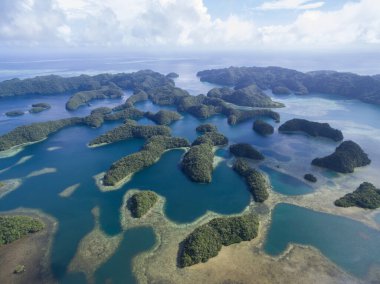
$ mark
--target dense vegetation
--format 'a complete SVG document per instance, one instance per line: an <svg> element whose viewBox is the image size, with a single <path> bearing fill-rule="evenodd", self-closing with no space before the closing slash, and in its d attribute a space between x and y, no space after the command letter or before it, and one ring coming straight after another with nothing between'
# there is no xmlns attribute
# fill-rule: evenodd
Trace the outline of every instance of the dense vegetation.
<svg viewBox="0 0 380 284"><path fill-rule="evenodd" d="M123 110L111 113L104 116L104 120L108 121L125 120L130 119L134 120L138 120L144 117L144 113L141 111L133 107L128 107L130 108L123 109Z"/></svg>
<svg viewBox="0 0 380 284"><path fill-rule="evenodd" d="M148 100L149 98L148 94L145 92L140 90L136 92L126 100L126 104L133 105L136 103Z"/></svg>
<svg viewBox="0 0 380 284"><path fill-rule="evenodd" d="M197 74L202 81L228 86L233 86L236 88L241 88L256 84L261 90L271 89L273 90L279 86L286 88L296 94L321 93L332 94L342 96L348 98L355 98L369 103L380 104L380 81L373 76L362 76L351 73L345 73L330 71L317 71L304 73L293 70L277 67L230 67L230 68L201 71Z"/></svg>
<svg viewBox="0 0 380 284"><path fill-rule="evenodd" d="M278 128L280 132L295 132L299 131L304 132L314 137L323 137L331 139L337 142L343 140L343 135L341 131L333 128L327 123L322 123L314 122L303 119L293 119L286 122Z"/></svg>
<svg viewBox="0 0 380 284"><path fill-rule="evenodd" d="M280 95L287 95L291 94L291 92L287 87L281 86L276 86L275 88L274 86L272 90L273 94Z"/></svg>
<svg viewBox="0 0 380 284"><path fill-rule="evenodd" d="M71 97L70 98L66 104L66 109L71 111L75 110L80 107L80 106L85 105L94 100L105 99L119 98L123 96L123 93L121 89L111 82L108 86L104 86L99 89L88 91L84 91L76 93Z"/></svg>
<svg viewBox="0 0 380 284"><path fill-rule="evenodd" d="M12 110L14 111L9 111L4 114L9 117L14 117L24 115L24 111L18 110Z"/></svg>
<svg viewBox="0 0 380 284"><path fill-rule="evenodd" d="M208 143L203 143L198 145L192 146L188 152L184 156L181 163L181 167L183 172L193 181L203 183L207 183L211 182L212 178L213 164L213 160L214 156L212 144Z"/></svg>
<svg viewBox="0 0 380 284"><path fill-rule="evenodd" d="M243 241L248 241L253 239L257 236L259 227L259 222L256 216L252 214L248 214L240 217L231 217L217 218L212 220L206 224L197 228L183 241L183 245L180 248L178 263L179 267L184 267L193 265L201 262L205 262L209 259L216 256L223 246L228 246L235 243L239 243Z"/></svg>
<svg viewBox="0 0 380 284"><path fill-rule="evenodd" d="M274 133L274 129L273 126L266 122L262 120L258 119L259 120L255 120L255 121L253 124L253 130L260 134L264 136L266 135L270 135Z"/></svg>
<svg viewBox="0 0 380 284"><path fill-rule="evenodd" d="M264 158L264 156L257 150L252 146L250 144L244 143L240 143L232 145L231 145L229 149L232 154L237 157L241 157L258 160L263 160Z"/></svg>
<svg viewBox="0 0 380 284"><path fill-rule="evenodd" d="M217 132L218 130L216 126L212 124L202 124L198 126L197 125L196 130L197 132L203 134L207 132Z"/></svg>
<svg viewBox="0 0 380 284"><path fill-rule="evenodd" d="M145 118L146 117L153 121L157 124L162 125L169 125L176 121L180 120L182 117L178 112L174 111L165 110L161 110L154 114L150 112L146 112L145 114Z"/></svg>
<svg viewBox="0 0 380 284"><path fill-rule="evenodd" d="M310 182L314 182L313 183L317 182L317 179L314 175L310 174L305 174L304 177L304 179Z"/></svg>
<svg viewBox="0 0 380 284"><path fill-rule="evenodd" d="M244 177L250 191L253 197L256 202L264 202L269 197L268 188L270 187L264 175L258 171L250 167L247 162L240 158L239 158L234 162L233 168L240 176Z"/></svg>
<svg viewBox="0 0 380 284"><path fill-rule="evenodd" d="M131 212L132 216L135 218L140 218L146 214L155 204L157 202L158 198L157 194L152 191L142 191L132 195L132 196L128 201L128 207Z"/></svg>
<svg viewBox="0 0 380 284"><path fill-rule="evenodd" d="M228 118L228 122L230 125L234 125L245 121L253 118L266 117L272 118L274 121L279 122L280 120L280 115L276 112L273 111L269 109L265 109L245 110L231 109L227 109L225 113L226 114Z"/></svg>
<svg viewBox="0 0 380 284"><path fill-rule="evenodd" d="M272 101L270 97L265 94L255 85L250 85L250 86L243 88L235 90L226 87L222 88L214 88L208 92L207 96L213 98L218 98L230 103L240 106L257 107L263 107L267 108L276 107L283 107L284 105L280 103Z"/></svg>
<svg viewBox="0 0 380 284"><path fill-rule="evenodd" d="M222 134L218 132L207 132L202 135L198 137L193 141L192 145L199 145L205 143L207 143L213 146L223 146L228 144L228 138Z"/></svg>
<svg viewBox="0 0 380 284"><path fill-rule="evenodd" d="M0 245L6 244L10 243L27 235L28 234L38 232L44 228L44 224L37 219L25 216L0 216Z"/></svg>
<svg viewBox="0 0 380 284"><path fill-rule="evenodd" d="M166 136L154 136L150 138L139 152L129 155L121 159L114 163L106 173L102 183L107 186L112 186L117 184L127 177L134 173L154 164L161 156L166 150L183 147L190 147L189 142L185 139Z"/></svg>
<svg viewBox="0 0 380 284"><path fill-rule="evenodd" d="M330 155L323 158L317 158L312 161L312 164L317 166L326 168L342 173L352 173L356 167L360 167L368 165L372 162L369 158L367 154L363 151L359 145L352 141L345 141L337 147L334 153Z"/></svg>
<svg viewBox="0 0 380 284"><path fill-rule="evenodd" d="M35 103L37 104L32 104L32 108L28 111L31 113L37 113L47 110L51 108L51 105L47 103Z"/></svg>
<svg viewBox="0 0 380 284"><path fill-rule="evenodd" d="M362 208L371 209L375 209L380 207L380 190L375 188L373 184L366 182L364 182L352 193L347 194L341 198L335 201L335 205L341 207L350 207L354 206Z"/></svg>
<svg viewBox="0 0 380 284"><path fill-rule="evenodd" d="M147 90L146 91L148 94L149 98L154 104L163 105L175 105L178 103L181 98L185 97L190 96L188 92L182 89L175 87L172 85L166 85L164 86Z"/></svg>

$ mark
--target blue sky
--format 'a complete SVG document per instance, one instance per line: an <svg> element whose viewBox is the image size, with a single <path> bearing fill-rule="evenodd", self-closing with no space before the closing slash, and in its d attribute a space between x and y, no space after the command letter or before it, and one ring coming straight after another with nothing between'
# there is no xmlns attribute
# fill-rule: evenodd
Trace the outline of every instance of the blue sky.
<svg viewBox="0 0 380 284"><path fill-rule="evenodd" d="M210 49L233 50L273 50L310 51L333 50L337 51L360 50L380 51L380 0L192 0L19 0L0 0L0 49L26 48L30 49L47 48L89 48L93 49L114 48L133 50L206 50Z"/></svg>

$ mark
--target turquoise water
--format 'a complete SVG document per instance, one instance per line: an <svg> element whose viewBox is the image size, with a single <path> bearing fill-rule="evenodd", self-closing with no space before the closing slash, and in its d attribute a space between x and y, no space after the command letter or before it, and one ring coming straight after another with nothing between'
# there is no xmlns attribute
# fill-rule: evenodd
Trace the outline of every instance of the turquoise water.
<svg viewBox="0 0 380 284"><path fill-rule="evenodd" d="M314 211L305 208L283 203L277 205L272 214L272 223L269 230L264 247L265 252L271 255L278 255L284 252L288 245L292 243L304 245L310 245L318 249L331 260L344 269L359 277L365 277L372 265L380 265L380 232L351 219Z"/></svg>
<svg viewBox="0 0 380 284"><path fill-rule="evenodd" d="M263 171L268 174L272 185L273 190L282 194L289 195L300 195L314 192L313 188L304 182L294 177L273 169L266 166L259 166Z"/></svg>

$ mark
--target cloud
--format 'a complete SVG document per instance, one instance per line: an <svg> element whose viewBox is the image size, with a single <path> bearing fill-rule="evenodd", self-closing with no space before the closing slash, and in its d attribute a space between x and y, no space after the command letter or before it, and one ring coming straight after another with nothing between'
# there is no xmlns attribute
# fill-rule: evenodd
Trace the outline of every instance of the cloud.
<svg viewBox="0 0 380 284"><path fill-rule="evenodd" d="M316 9L321 7L326 3L322 1L320 1L316 2L312 0L278 0L276 1L270 1L262 3L260 6L256 7L256 9L261 10L301 10Z"/></svg>

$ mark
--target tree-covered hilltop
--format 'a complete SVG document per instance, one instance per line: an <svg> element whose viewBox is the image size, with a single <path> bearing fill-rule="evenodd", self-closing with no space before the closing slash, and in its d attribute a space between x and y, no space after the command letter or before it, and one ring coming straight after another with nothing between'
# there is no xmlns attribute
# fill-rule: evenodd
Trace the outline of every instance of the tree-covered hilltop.
<svg viewBox="0 0 380 284"><path fill-rule="evenodd" d="M234 90L226 87L220 88L214 88L208 92L207 96L213 98L218 98L230 103L240 106L271 108L284 107L283 103L274 102L270 97L265 94L255 85L251 85L244 88Z"/></svg>
<svg viewBox="0 0 380 284"><path fill-rule="evenodd" d="M195 182L206 183L210 183L212 179L213 164L213 160L214 156L212 144L208 143L203 143L198 145L192 146L188 152L184 156L181 162L181 166L182 170L191 180Z"/></svg>
<svg viewBox="0 0 380 284"><path fill-rule="evenodd" d="M279 131L284 133L295 132L304 132L311 136L316 137L323 137L331 139L337 142L343 140L343 135L341 131L337 129L332 128L328 123L321 123L310 121L303 119L293 119L286 122L279 127Z"/></svg>
<svg viewBox="0 0 380 284"><path fill-rule="evenodd" d="M180 88L174 87L174 85L168 85L170 84L161 87L153 88L146 90L148 94L149 99L155 104L160 105L176 105L180 100L182 98L190 96L190 94L186 91Z"/></svg>
<svg viewBox="0 0 380 284"><path fill-rule="evenodd" d="M228 123L231 125L235 125L242 122L255 118L267 117L272 119L276 122L280 121L280 114L269 109L262 109L246 110L230 109L225 112L228 118Z"/></svg>
<svg viewBox="0 0 380 284"><path fill-rule="evenodd" d="M103 184L107 186L112 186L116 185L129 176L134 173L154 164L161 156L166 150L184 147L189 147L190 145L186 139L166 136L154 136L149 139L140 151L127 156L115 162L109 169L106 173L103 179Z"/></svg>
<svg viewBox="0 0 380 284"><path fill-rule="evenodd" d="M19 239L29 234L38 232L44 228L44 224L40 220L33 218L25 216L0 216L0 245L7 244Z"/></svg>
<svg viewBox="0 0 380 284"><path fill-rule="evenodd" d="M69 99L66 104L66 109L71 111L75 110L81 106L86 105L90 102L94 100L107 99L120 98L123 96L123 92L121 88L117 87L115 84L111 83L109 85L101 87L100 89L93 90L87 91L83 91L76 93L72 96Z"/></svg>
<svg viewBox="0 0 380 284"><path fill-rule="evenodd" d="M141 111L133 107L129 107L120 111L112 112L114 113L107 114L104 116L104 120L109 121L125 120L127 119L134 120L138 120L144 117L144 112Z"/></svg>
<svg viewBox="0 0 380 284"><path fill-rule="evenodd" d="M268 199L269 195L268 190L270 187L264 175L260 172L256 170L251 168L247 162L240 158L237 158L232 168L241 176L244 177L250 191L253 197L256 202L263 202Z"/></svg>
<svg viewBox="0 0 380 284"><path fill-rule="evenodd" d="M161 110L156 113L146 112L144 116L153 121L157 124L162 125L169 125L176 121L180 120L182 117L179 113L175 111L165 110Z"/></svg>
<svg viewBox="0 0 380 284"><path fill-rule="evenodd" d="M126 100L126 104L133 105L139 102L145 101L149 99L149 97L147 93L141 90L137 90L139 91L133 92L135 93Z"/></svg>
<svg viewBox="0 0 380 284"><path fill-rule="evenodd" d="M352 173L356 167L360 167L368 165L372 162L369 158L367 154L363 151L359 145L352 141L345 141L336 148L334 153L328 156L321 158L317 158L312 161L313 165L326 168L342 173Z"/></svg>
<svg viewBox="0 0 380 284"><path fill-rule="evenodd" d="M132 73L106 74L101 74L93 76L83 75L72 77L63 77L54 75L44 76L20 80L21 79L13 79L0 82L0 97L37 94L44 95L52 95L66 93L72 93L84 91L90 91L99 89L112 83L120 88L128 90L146 90L162 86L171 85L175 86L173 80L159 73L148 70L144 70Z"/></svg>
<svg viewBox="0 0 380 284"><path fill-rule="evenodd" d="M137 125L130 122L119 126L99 136L93 140L89 142L89 146L94 146L104 144L108 144L113 143L124 140L135 138L141 138L146 139L158 135L170 136L171 132L170 128L166 126L142 125Z"/></svg>
<svg viewBox="0 0 380 284"><path fill-rule="evenodd" d="M347 73L330 71L317 71L304 73L294 70L277 67L230 67L230 68L207 70L198 72L201 81L227 86L233 86L238 89L254 84L263 90L271 89L278 94L278 87L281 86L280 93L288 93L288 90L296 94L321 93L337 95L349 98L358 99L369 103L380 104L380 81L372 76L363 76L351 73Z"/></svg>
<svg viewBox="0 0 380 284"><path fill-rule="evenodd" d="M192 146L199 145L205 143L207 143L213 146L223 146L228 144L228 138L222 134L218 132L213 132L207 132L202 135L198 137L193 141Z"/></svg>
<svg viewBox="0 0 380 284"><path fill-rule="evenodd" d="M158 197L156 193L152 191L142 191L132 195L128 201L127 205L129 210L131 211L131 215L135 218L140 218L144 216L156 203L158 201Z"/></svg>
<svg viewBox="0 0 380 284"><path fill-rule="evenodd" d="M266 136L266 135L270 135L274 133L274 127L268 123L260 119L258 119L254 121L253 126L253 130L261 135Z"/></svg>
<svg viewBox="0 0 380 284"><path fill-rule="evenodd" d="M259 228L259 222L257 217L252 214L248 214L238 217L230 217L216 218L205 224L197 228L187 236L180 247L178 262L178 266L182 268L193 265L198 263L205 262L209 259L216 256L223 246L228 246L235 243L239 243L243 241L249 241L257 237Z"/></svg>
<svg viewBox="0 0 380 284"><path fill-rule="evenodd" d="M206 123L208 124L202 124L196 127L196 131L199 133L203 134L207 132L217 132L218 130L216 126L212 124Z"/></svg>
<svg viewBox="0 0 380 284"><path fill-rule="evenodd" d="M14 111L9 111L4 114L9 117L14 117L21 116L25 114L25 112L20 110L12 110Z"/></svg>
<svg viewBox="0 0 380 284"><path fill-rule="evenodd" d="M248 143L240 143L229 146L229 149L232 154L237 157L250 158L248 159L262 160L265 158L261 153Z"/></svg>
<svg viewBox="0 0 380 284"><path fill-rule="evenodd" d="M353 193L349 193L334 202L335 205L341 207L350 207L354 206L367 209L376 209L380 207L380 189L376 189L376 187L372 184L367 182L363 182Z"/></svg>

